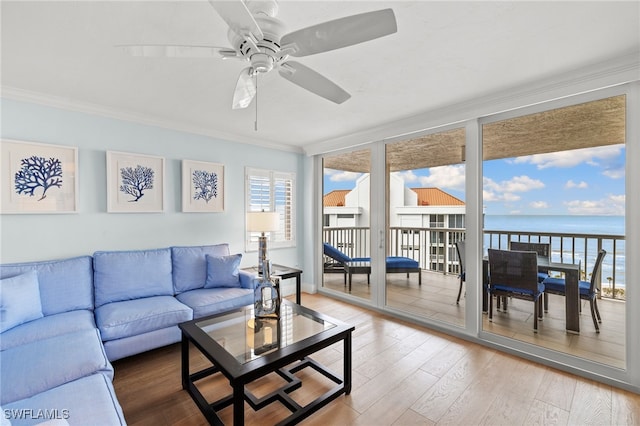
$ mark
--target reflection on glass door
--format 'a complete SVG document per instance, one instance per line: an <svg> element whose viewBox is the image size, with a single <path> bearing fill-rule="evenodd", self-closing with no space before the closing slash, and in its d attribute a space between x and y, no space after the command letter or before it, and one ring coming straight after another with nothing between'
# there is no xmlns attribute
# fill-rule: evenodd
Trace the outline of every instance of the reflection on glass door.
<svg viewBox="0 0 640 426"><path fill-rule="evenodd" d="M372 289L370 279L371 272L370 193L370 150L366 149L323 158L323 225L322 229L323 253L323 274L322 285L324 289L348 294L371 301Z"/></svg>
<svg viewBox="0 0 640 426"><path fill-rule="evenodd" d="M552 262L578 265L580 280L587 282L581 292L584 297L578 300L577 287L573 293L569 289L571 279L561 270L539 269L539 279L548 291L544 297L543 320L538 322L537 334L533 329L533 303L513 297L498 311L494 302L491 322L484 315L483 330L620 368L626 367L625 354L625 131L626 97L621 95L586 103L490 122L483 125L484 249L511 250L515 244L540 253L535 247L546 247L545 256ZM593 292L600 319L585 297ZM601 265L596 260L604 249L605 254Z"/></svg>
<svg viewBox="0 0 640 426"><path fill-rule="evenodd" d="M465 323L465 296L463 279L464 265L456 247L465 240L465 168L464 164L465 128L458 128L386 145L387 240L386 277L386 305L413 314L461 326Z"/></svg>

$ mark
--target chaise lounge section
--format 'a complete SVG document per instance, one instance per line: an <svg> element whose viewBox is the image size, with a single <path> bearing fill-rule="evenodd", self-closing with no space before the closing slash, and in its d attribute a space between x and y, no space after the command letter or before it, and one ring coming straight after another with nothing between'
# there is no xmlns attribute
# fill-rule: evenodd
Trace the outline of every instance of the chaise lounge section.
<svg viewBox="0 0 640 426"><path fill-rule="evenodd" d="M324 255L332 259L332 262L325 263L324 269L325 273L338 272L344 273L346 284L346 275L345 264L348 262L370 262L370 257L355 258L351 258L330 244L325 242L323 245L323 251ZM419 285L421 285L421 269L417 261L408 257L392 256L386 257L386 273L406 273L408 278L410 273L417 273L418 277ZM369 283L370 273L370 267L367 272L367 280Z"/></svg>
<svg viewBox="0 0 640 426"><path fill-rule="evenodd" d="M0 265L0 301L3 313L0 333L0 401L3 419L14 425L32 425L51 420L64 424L126 424L112 385L113 368L108 359L94 317L92 257L83 256L69 259L5 265Z"/></svg>

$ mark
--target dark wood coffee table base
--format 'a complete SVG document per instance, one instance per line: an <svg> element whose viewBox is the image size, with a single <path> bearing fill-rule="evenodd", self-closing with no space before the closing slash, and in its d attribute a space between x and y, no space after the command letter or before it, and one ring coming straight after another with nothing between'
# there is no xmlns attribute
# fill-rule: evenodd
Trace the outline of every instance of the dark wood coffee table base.
<svg viewBox="0 0 640 426"><path fill-rule="evenodd" d="M233 409L233 425L244 425L245 400L256 411L274 402L281 402L292 414L278 423L280 425L292 425L298 423L343 394L350 394L352 386L352 332L355 327L330 319L337 325L328 329L244 364L239 364L215 342L207 337L198 327L195 320L180 324L182 332L182 351L181 360L182 386L190 395L209 423L215 425L223 425L216 412L231 405ZM294 374L308 367L312 368L337 385L305 406L300 406L289 394L305 384ZM232 394L213 402L208 402L196 385L198 381L218 373L225 376L232 388ZM312 354L341 341L343 342L343 378L340 377L309 357ZM277 374L287 382L282 387L260 398L256 397L246 389L246 385L271 373ZM191 374L189 353L192 345L211 362L211 366ZM300 306L296 307L286 300L282 300L284 304L306 312L312 312L321 319L330 318Z"/></svg>
<svg viewBox="0 0 640 426"><path fill-rule="evenodd" d="M256 411L278 401L292 412L292 415L281 421L277 425L295 425L344 393L349 395L344 385L344 380L310 358L306 357L295 364L286 368L282 368L274 371L288 383L259 399L245 388L243 400L247 402ZM236 403L234 393L211 403L207 402L196 386L195 382L220 372L216 367L212 367L190 375L185 390L187 390L197 404L203 414L212 425L223 425L216 412ZM338 385L305 406L300 406L289 394L302 386L302 381L294 374L307 367L312 368Z"/></svg>

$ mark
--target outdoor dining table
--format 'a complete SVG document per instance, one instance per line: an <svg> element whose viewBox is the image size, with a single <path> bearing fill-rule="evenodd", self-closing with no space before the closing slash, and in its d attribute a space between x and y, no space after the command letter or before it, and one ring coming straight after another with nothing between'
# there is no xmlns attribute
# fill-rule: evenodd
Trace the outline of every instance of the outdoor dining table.
<svg viewBox="0 0 640 426"><path fill-rule="evenodd" d="M566 285L565 290L565 328L568 333L578 334L580 331L580 315L579 278L580 264L560 262L551 262L548 258L539 256L537 263L539 271L552 271L564 273ZM488 257L483 257L483 287L482 291L483 297L482 305L484 313L488 311L488 296L487 287L489 278Z"/></svg>

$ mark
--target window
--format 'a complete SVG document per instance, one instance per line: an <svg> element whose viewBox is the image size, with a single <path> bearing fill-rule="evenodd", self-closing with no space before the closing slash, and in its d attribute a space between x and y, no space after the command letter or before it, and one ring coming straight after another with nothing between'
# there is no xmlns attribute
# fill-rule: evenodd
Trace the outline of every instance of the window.
<svg viewBox="0 0 640 426"><path fill-rule="evenodd" d="M280 219L280 227L278 231L270 233L268 246L271 248L295 246L295 204L294 200L295 188L295 173L280 172L260 169L246 168L246 211L275 211L279 213ZM258 232L247 232L246 251L257 250Z"/></svg>
<svg viewBox="0 0 640 426"><path fill-rule="evenodd" d="M430 217L430 227L433 228L437 228L444 227L444 215L440 214L431 214Z"/></svg>
<svg viewBox="0 0 640 426"><path fill-rule="evenodd" d="M460 214L450 214L449 216L448 214L449 222L449 228L463 228L465 227L464 222L464 215Z"/></svg>

